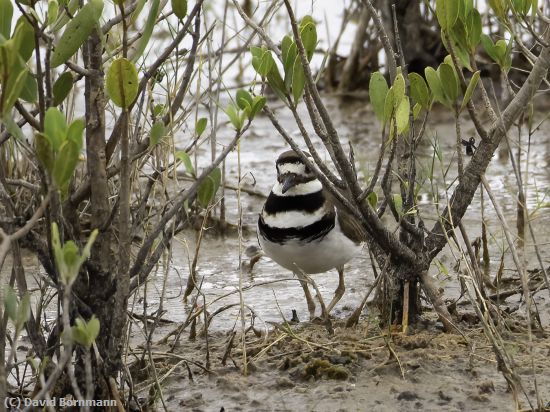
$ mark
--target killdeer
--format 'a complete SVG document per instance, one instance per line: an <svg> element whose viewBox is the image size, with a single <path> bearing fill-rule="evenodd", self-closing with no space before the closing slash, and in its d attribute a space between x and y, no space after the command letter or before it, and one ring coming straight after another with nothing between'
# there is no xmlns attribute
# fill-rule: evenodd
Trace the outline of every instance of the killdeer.
<svg viewBox="0 0 550 412"><path fill-rule="evenodd" d="M298 278L304 291L311 319L315 313L315 304L309 291L305 275L320 273L336 268L339 275L339 283L334 295L323 316L327 316L344 294L344 264L359 252L365 237L363 229L352 216L337 208L334 199L321 183L302 161L296 152L290 150L281 154L276 161L277 182L273 187L266 201L258 221L258 240L266 255L285 268L294 272Z"/></svg>

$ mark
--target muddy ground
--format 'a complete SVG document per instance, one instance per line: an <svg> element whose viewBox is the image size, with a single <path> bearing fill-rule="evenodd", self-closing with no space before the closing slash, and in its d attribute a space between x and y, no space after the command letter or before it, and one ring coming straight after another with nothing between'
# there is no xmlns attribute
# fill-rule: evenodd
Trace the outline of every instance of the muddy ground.
<svg viewBox="0 0 550 412"><path fill-rule="evenodd" d="M162 339L182 325L194 310L192 303L181 302L190 262L195 258L196 233L185 233L175 245L169 270L152 279L147 296L147 312L152 315L157 308L155 294L165 293L164 318L175 323L157 328L153 338L152 350L164 406L158 389L151 389L155 374L134 362L131 368L138 399L155 401L152 410L219 411L395 411L410 410L433 411L505 411L528 410L537 403L533 377L535 373L541 403L550 402L550 339L547 331L550 325L550 301L547 289L540 291L534 297L542 321L533 334L530 352L520 294L516 293L499 302L507 319L497 326L504 340L504 346L514 362L513 369L521 379L517 396L520 404L516 405L513 394L499 369L494 353L472 308L464 297L458 302L455 321L461 333L444 334L429 307L406 335L396 330L379 330L375 309L370 308L355 329L343 328L344 320L359 303L375 280L367 250L348 264L346 294L333 313L334 334L330 335L325 326L304 322L289 326L284 324L283 315L290 321L292 308L303 321L307 312L301 288L291 274L268 259L262 259L250 274L239 272L239 249L256 243L255 222L264 200L261 196L244 194L242 198L244 237L206 235L200 250L197 267L203 295L198 298L199 305L205 304L209 313L220 311L209 326L208 340L201 332L202 322L187 326L176 344L173 337ZM241 148L243 187L267 195L275 177L274 160L286 146L273 132L267 119L259 117ZM328 100L344 136L355 142L357 159L363 170L371 170L378 152L377 128L371 113L359 104L341 106L334 100ZM515 185L506 151L499 150L487 176L511 225L515 222ZM529 208L535 209L549 181L550 150L547 140L537 133L533 139L529 161L531 189L528 198ZM449 303L457 299L462 291L457 276L463 270L455 256L446 247L430 270ZM454 127L451 117L434 113L419 163L429 165L433 151L430 142L437 138L445 151L452 151ZM496 279L503 250L507 250L501 226L492 209L486 207L485 213L490 233L490 278ZM544 264L550 264L548 228L550 216L547 208L539 208L532 217ZM477 197L463 220L471 239L480 235L480 202ZM506 253L502 275L505 286L520 292L517 270ZM248 370L245 376L238 289L240 282L243 288L243 303L247 306L245 323ZM338 278L330 272L314 277L324 298L329 300ZM237 203L235 194L229 190L225 192L228 222L237 222ZM429 222L433 200L430 187L422 189L421 212ZM236 158L231 154L227 161L229 182L236 185ZM531 243L525 245L527 267L532 270L538 266ZM143 335L135 329L133 352L142 358ZM281 111L280 121L293 130L291 119ZM464 120L465 134L470 133L473 126ZM254 324L258 337L250 328L253 312L256 316ZM141 312L139 296L134 312Z"/></svg>
<svg viewBox="0 0 550 412"><path fill-rule="evenodd" d="M343 321L333 321L334 335L330 335L324 325L307 322L296 325L283 324L271 325L268 335L256 336L251 330L247 333L246 346L248 374L244 375L241 333L217 332L208 336L209 368L206 367L206 341L204 337L188 338L188 331L173 348L173 340L152 347L157 369L157 376L166 378L161 384L168 410L205 411L397 411L411 410L432 411L516 411L514 397L498 367L493 351L479 324L471 324L472 314L464 310L464 321L457 323L462 333L442 333L433 315L427 312L415 328L404 334L400 331L379 330L375 317L367 316L354 328L345 328ZM531 356L525 332L508 330L503 332L506 350L515 358L514 370L522 380L523 389L532 401L536 402L533 380L533 369L536 374L539 394L546 403L550 397L550 340L547 333L536 332L533 338ZM519 409L530 410L523 394L519 393ZM162 411L162 403L157 400L156 407ZM150 390L149 395L158 395L158 391Z"/></svg>

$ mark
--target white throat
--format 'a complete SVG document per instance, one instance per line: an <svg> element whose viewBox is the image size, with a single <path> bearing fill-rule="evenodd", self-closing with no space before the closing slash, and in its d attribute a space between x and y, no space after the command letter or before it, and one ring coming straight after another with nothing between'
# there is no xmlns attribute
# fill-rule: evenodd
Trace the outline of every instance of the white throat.
<svg viewBox="0 0 550 412"><path fill-rule="evenodd" d="M295 186L290 188L283 195L282 190L282 184L278 182L274 185L272 189L272 193L278 196L290 196L305 195L318 192L318 191L322 190L322 183L316 179L309 182L304 183L300 183Z"/></svg>

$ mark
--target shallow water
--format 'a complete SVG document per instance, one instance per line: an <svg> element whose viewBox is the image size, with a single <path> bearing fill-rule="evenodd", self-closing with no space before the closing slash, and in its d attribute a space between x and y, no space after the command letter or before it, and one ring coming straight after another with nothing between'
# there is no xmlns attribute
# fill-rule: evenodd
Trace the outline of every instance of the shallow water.
<svg viewBox="0 0 550 412"><path fill-rule="evenodd" d="M226 305L239 304L239 277L242 276L243 300L248 307L247 316L252 312L259 317L255 322L281 321L283 316L290 319L292 309L296 309L300 319L307 320L308 314L302 290L292 273L265 257L258 262L251 273L239 271L239 238L231 234L222 239L207 231L199 251L198 273L209 312ZM267 195L275 179L274 160L287 147L266 118L260 116L244 137L240 147L242 185ZM335 98L327 98L327 104L342 138L353 142L359 170L369 171L374 168L379 149L379 126L372 113L363 103L343 104ZM176 321L184 321L191 307L182 302L182 294L195 251L195 231L189 231L179 236L180 242L176 242L168 271L165 308L167 312L164 317ZM549 162L549 141L545 138L547 126L532 136L529 160L529 182L528 205L532 212L550 184ZM499 150L487 173L491 187L508 220L509 227L515 234L515 213L516 182L505 150ZM368 252L365 248L362 253L346 265L346 293L333 312L336 316L343 316L359 304L374 279ZM430 166L433 150L430 142L437 136L443 153L453 153L455 132L453 118L436 110L431 117L429 126L419 152L419 168ZM504 234L487 196L485 196L485 214L490 231L491 277L495 274L499 264L502 250L508 250ZM242 203L244 232L241 250L250 245L258 245L254 227L264 199L242 193ZM454 268L455 260L447 246L437 259L449 270L449 275L440 272L436 265L432 265L431 273L438 278L448 297L457 297L460 291ZM536 236L547 266L550 254L546 245L550 239L547 226L550 222L550 213L547 207L536 211L532 217ZM479 191L464 219L471 242L481 234ZM333 271L313 276L325 300L329 301L337 285L337 272ZM421 212L429 229L433 225L436 214L433 206L430 186L427 182L421 192ZM218 331L234 327L240 308L236 305L216 316L211 328ZM235 191L225 190L228 223L236 223L238 214L237 197ZM151 312L157 309L154 296L160 293L164 275L151 277L148 294ZM236 185L238 180L237 153L230 153L226 162L228 184ZM527 242L525 258L528 268L537 268L538 264L530 238ZM283 125L296 136L296 127L286 110L278 110L278 117ZM444 196L444 181L439 167L434 173L440 196ZM516 271L508 252L505 261L505 275L513 275ZM445 181L448 185L456 175L455 161L444 159L444 168L452 161L453 165ZM474 128L464 119L462 123L463 136L469 136ZM199 150L202 165L209 159L209 153L204 149ZM222 142L230 136L220 135Z"/></svg>

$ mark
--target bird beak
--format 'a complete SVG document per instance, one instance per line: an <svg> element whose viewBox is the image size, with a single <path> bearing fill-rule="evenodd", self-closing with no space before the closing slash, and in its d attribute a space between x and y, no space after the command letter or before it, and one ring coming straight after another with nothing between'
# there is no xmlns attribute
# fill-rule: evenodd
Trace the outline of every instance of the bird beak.
<svg viewBox="0 0 550 412"><path fill-rule="evenodd" d="M297 175L293 173L287 173L289 174L285 174L282 178L282 192L283 194L287 192L290 188L294 187L298 183L296 180Z"/></svg>

